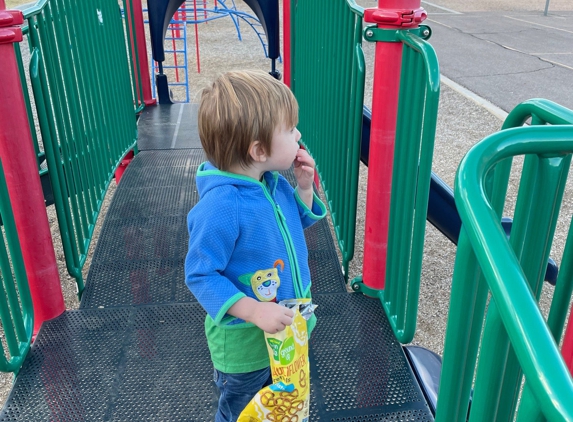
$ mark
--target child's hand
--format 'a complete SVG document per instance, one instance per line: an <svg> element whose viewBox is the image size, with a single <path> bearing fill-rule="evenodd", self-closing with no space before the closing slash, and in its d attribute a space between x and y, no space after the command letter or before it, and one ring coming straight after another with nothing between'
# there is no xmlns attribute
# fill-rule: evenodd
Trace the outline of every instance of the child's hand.
<svg viewBox="0 0 573 422"><path fill-rule="evenodd" d="M252 318L249 319L252 322L264 331L268 333L273 334L284 330L287 326L292 324L294 315L293 311L274 302L257 302L257 304L253 310Z"/></svg>
<svg viewBox="0 0 573 422"><path fill-rule="evenodd" d="M298 184L299 190L305 190L312 189L313 185L314 177L314 172L315 162L305 149L300 148L297 153L294 162L294 173Z"/></svg>
<svg viewBox="0 0 573 422"><path fill-rule="evenodd" d="M261 302L249 297L243 297L234 304L226 313L244 320L253 323L264 331L273 334L284 330L287 325L291 325L293 321L294 313L291 309L281 306L273 302Z"/></svg>
<svg viewBox="0 0 573 422"><path fill-rule="evenodd" d="M312 209L313 197L313 192L314 172L315 162L305 149L300 148L298 151L294 161L294 172L297 182L297 188L299 196L308 208Z"/></svg>

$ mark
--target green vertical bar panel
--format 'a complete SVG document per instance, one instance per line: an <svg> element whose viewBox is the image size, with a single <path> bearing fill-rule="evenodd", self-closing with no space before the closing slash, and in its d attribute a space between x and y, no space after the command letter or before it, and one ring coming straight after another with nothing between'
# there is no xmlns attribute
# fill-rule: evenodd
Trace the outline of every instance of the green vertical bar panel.
<svg viewBox="0 0 573 422"><path fill-rule="evenodd" d="M532 124L573 124L573 112L566 108L549 100L536 98L528 100L516 106L509 114L506 118L501 129L505 129L522 126L532 116ZM495 173L495 177L503 179L509 177L509 173L511 166L511 158L506 162L500 163L496 166ZM508 186L502 183L498 184L499 188L506 189ZM505 197L505 191L501 197Z"/></svg>
<svg viewBox="0 0 573 422"><path fill-rule="evenodd" d="M8 351L0 344L0 371L7 372L17 372L26 356L31 344L33 332L33 307L16 227L10 204L10 201L1 160L0 163L0 216L2 220L2 229L0 233L0 272L1 276L0 299L0 319Z"/></svg>
<svg viewBox="0 0 573 422"><path fill-rule="evenodd" d="M17 60L23 92L30 128L30 133L32 136L36 157L38 164L39 174L42 175L46 173L46 169L39 168L44 158L44 154L39 145L36 132L34 126L34 121L28 87L25 74L24 65L22 58L21 48L20 43L14 43L14 49ZM27 33L27 28L23 28L23 33Z"/></svg>
<svg viewBox="0 0 573 422"><path fill-rule="evenodd" d="M557 215L547 216L547 212L554 211L551 204L560 202L561 198L547 198L543 196L553 191L551 185L565 183L569 162L550 163L545 159L541 160L535 156L527 156L523 168L524 175L518 193L519 200L515 212L515 219L520 222L512 227L511 243L517 256L520 260L535 298L539 301L545 270L543 263L547 261L555 228ZM503 363L505 369L498 391L494 388L490 377L491 388L487 390L490 396L499 391L499 405L496 416L502 420L513 418L522 378L516 356L509 346L509 341L499 325L496 343L497 347L495 355L496 362ZM504 123L504 129L521 125L531 116L531 125L556 124L573 124L573 115L571 111L547 100L535 99L524 102L514 109ZM556 166L563 168L554 175L555 180L537 180ZM565 296L555 291L552 310L556 302L568 301L570 294ZM534 206L536 202L544 203L547 207L540 209ZM553 335L559 340L561 333L552 328ZM563 283L557 287L558 291L569 283ZM540 162L545 164L542 168L538 168ZM564 321L563 314L557 321ZM562 192L562 188L554 188L558 192ZM504 347L506 352L502 353Z"/></svg>
<svg viewBox="0 0 573 422"><path fill-rule="evenodd" d="M348 277L348 263L352 260L354 251L360 144L361 140L364 82L364 60L361 46L362 40L362 20L363 10L350 0L291 2L292 38L292 88L300 107L298 126L302 134L302 142L316 161L316 166L331 214L338 243L342 256L343 273Z"/></svg>
<svg viewBox="0 0 573 422"><path fill-rule="evenodd" d="M545 125L504 130L487 138L472 148L461 163L456 176L455 191L456 204L462 220L465 244L459 244L452 290L452 305L449 316L442 374L436 421L463 421L465 416L459 400L450 400L449 396L466 387L471 374L462 373L463 383L456 378L452 368L463 363L463 357L452 355L457 340L467 335L460 330L454 331L453 327L460 325L459 321L483 319L483 310L467 306L454 306L456 300L466 300L453 293L459 289L471 289L475 282L470 277L463 277L464 265L457 266L459 254L467 254L469 248L476 257L492 297L481 342L463 351L470 356L475 356L479 348L479 358L469 421L512 420L516 409L521 370L527 379L522 400L524 412L519 412L519 421L573 421L573 381L558 349L555 329L557 324L562 330L563 322L557 323L552 316L550 327L546 324L537 304L539 280L545 269L565 186L565 181L573 150L573 126L553 126ZM508 240L500 222L499 213L492 204L503 204L503 199L490 197L486 194L490 171L501 163L505 166L516 155L533 155L538 164L524 166L522 179L525 184L518 194L514 225L517 235L515 240ZM566 264L560 278L560 293L571 293L573 280ZM558 121L564 114L543 118L536 117L535 121ZM562 307L562 301L554 299L552 306ZM540 103L541 114L550 109ZM497 186L497 192L505 194L507 190ZM565 318L567 313L559 309L560 318ZM570 239L568 239L565 260L569 253Z"/></svg>
<svg viewBox="0 0 573 422"><path fill-rule="evenodd" d="M403 343L409 343L415 334L426 219L439 97L439 67L436 55L431 45L412 31L393 31L397 36L396 42L403 42L403 53L396 133L388 240L388 254L385 289L381 294L381 300L397 338ZM424 31L422 26L417 32Z"/></svg>
<svg viewBox="0 0 573 422"><path fill-rule="evenodd" d="M44 144L68 271L77 280L79 295L83 289L82 269L86 259L96 222L106 191L122 158L135 146L137 133L134 111L134 97L131 85L130 63L125 32L118 2L114 0L95 0L78 6L70 0L43 0L25 11L25 17L28 21L31 53L31 77L39 120L39 126Z"/></svg>
<svg viewBox="0 0 573 422"><path fill-rule="evenodd" d="M573 224L570 224L569 230L558 276L548 318L548 326L552 333L556 343L560 344L563 331L567 318L569 305L573 291ZM543 416L541 409L526 381L518 410L516 422L543 422L546 420Z"/></svg>
<svg viewBox="0 0 573 422"><path fill-rule="evenodd" d="M540 158L536 156L526 156L531 165L524 165L521 185L519 191L510 243L528 281L534 297L537 301L541 292L541 284L544 276L551 243L554 233L566 177L570 162L570 157ZM496 306L493 302L488 311L488 319L484 332L482 344L493 343L494 347L484 347L480 356L475 383L480 387L475 389L474 398L475 407L470 416L470 421L491 419L512 420L517 398L521 385L521 374L516 356L511 349ZM474 411L479 415L474 418ZM481 405L488 402L488 406ZM494 401L498 406L493 406Z"/></svg>
<svg viewBox="0 0 573 422"><path fill-rule="evenodd" d="M454 270L448 318L445 336L445 340L436 413L436 421L445 422L465 422L467 417L474 372L487 297L487 286L483 278L467 236L462 227L459 238ZM467 318L459 318L460 314L468 314Z"/></svg>

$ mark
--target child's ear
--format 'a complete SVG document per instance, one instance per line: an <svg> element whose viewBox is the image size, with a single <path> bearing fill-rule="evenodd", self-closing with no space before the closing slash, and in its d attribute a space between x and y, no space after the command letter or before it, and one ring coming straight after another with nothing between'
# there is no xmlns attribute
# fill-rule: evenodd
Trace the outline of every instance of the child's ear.
<svg viewBox="0 0 573 422"><path fill-rule="evenodd" d="M265 162L267 159L267 155L261 142L257 140L252 142L249 148L249 154L254 161L257 162Z"/></svg>

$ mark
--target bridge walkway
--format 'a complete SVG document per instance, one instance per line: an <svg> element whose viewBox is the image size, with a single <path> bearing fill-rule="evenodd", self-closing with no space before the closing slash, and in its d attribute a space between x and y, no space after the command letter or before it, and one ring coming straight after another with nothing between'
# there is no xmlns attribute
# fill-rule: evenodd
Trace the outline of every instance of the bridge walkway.
<svg viewBox="0 0 573 422"><path fill-rule="evenodd" d="M197 134L196 105L186 103L145 108L139 120L139 152L125 171L108 210L94 254L79 309L68 311L43 325L15 381L15 385L0 415L0 421L212 421L217 402L217 393L212 382L212 369L204 333L204 312L185 285L183 268L187 245L186 215L198 199L194 178L198 166L205 158ZM314 302L319 305L316 312L319 322L310 343L311 386L311 421L432 421L433 417L400 344L396 339L379 302L362 295L347 293L333 240L326 219L306 230ZM295 178L290 171L284 175L291 181Z"/></svg>

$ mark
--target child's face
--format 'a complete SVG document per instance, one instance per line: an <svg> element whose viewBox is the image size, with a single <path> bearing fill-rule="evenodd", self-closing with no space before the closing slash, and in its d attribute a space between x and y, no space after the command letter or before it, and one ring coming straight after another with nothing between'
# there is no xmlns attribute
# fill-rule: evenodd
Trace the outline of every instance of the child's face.
<svg viewBox="0 0 573 422"><path fill-rule="evenodd" d="M301 138L301 134L296 127L288 127L284 124L280 124L274 131L272 139L271 149L272 153L267 162L269 169L275 171L288 170L295 160L299 146L298 142Z"/></svg>

